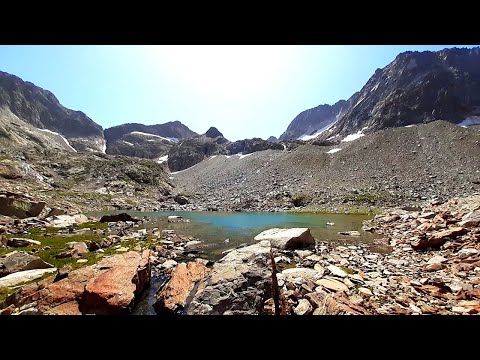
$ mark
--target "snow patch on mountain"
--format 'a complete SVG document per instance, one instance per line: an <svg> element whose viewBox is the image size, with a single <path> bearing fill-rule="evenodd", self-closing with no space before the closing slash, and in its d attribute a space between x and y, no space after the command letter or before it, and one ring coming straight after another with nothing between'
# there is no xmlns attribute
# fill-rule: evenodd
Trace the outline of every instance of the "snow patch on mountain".
<svg viewBox="0 0 480 360"><path fill-rule="evenodd" d="M129 134L140 135L154 137L171 142L176 142L180 141L176 138L164 137L158 135L147 133L136 131L134 131Z"/></svg>
<svg viewBox="0 0 480 360"><path fill-rule="evenodd" d="M480 125L480 116L471 116L469 117L468 117L460 123L456 124L459 126L466 127L476 125Z"/></svg>
<svg viewBox="0 0 480 360"><path fill-rule="evenodd" d="M159 157L157 161L157 163L161 164L162 163L168 161L168 155L164 155L166 156Z"/></svg>
<svg viewBox="0 0 480 360"><path fill-rule="evenodd" d="M72 147L66 138L62 135L56 132L46 129L38 129L41 131L49 133L60 137L66 145L66 146L72 150L72 151L77 152L77 150Z"/></svg>

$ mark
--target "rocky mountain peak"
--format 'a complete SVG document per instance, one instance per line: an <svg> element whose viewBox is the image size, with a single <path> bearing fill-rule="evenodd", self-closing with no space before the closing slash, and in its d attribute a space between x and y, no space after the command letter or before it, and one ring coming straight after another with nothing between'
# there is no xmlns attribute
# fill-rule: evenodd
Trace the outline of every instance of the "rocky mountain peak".
<svg viewBox="0 0 480 360"><path fill-rule="evenodd" d="M102 151L105 143L103 136L103 130L101 126L96 123L81 111L76 111L63 107L54 94L47 90L41 88L16 76L0 71L0 107L21 120L39 129L45 129L60 134L65 137L73 148L79 151Z"/></svg>
<svg viewBox="0 0 480 360"><path fill-rule="evenodd" d="M220 137L224 137L222 133L215 127L210 127L204 135L207 137L214 139L215 138Z"/></svg>
<svg viewBox="0 0 480 360"><path fill-rule="evenodd" d="M338 119L339 115L343 114L343 110L347 107L347 103L345 100L341 100L333 105L323 104L311 109L305 110L295 117L286 130L279 138L279 140L293 139L297 139L303 136L309 136L327 127Z"/></svg>
<svg viewBox="0 0 480 360"><path fill-rule="evenodd" d="M348 108L332 127L323 133L320 138L326 139L335 136L344 136L361 131L369 133L390 127L397 127L431 122L437 120L444 120L454 123L458 123L471 116L480 116L480 48L466 49L453 48L434 52L429 51L417 52L410 51L399 54L392 62L382 69L377 69L361 90L350 98Z"/></svg>

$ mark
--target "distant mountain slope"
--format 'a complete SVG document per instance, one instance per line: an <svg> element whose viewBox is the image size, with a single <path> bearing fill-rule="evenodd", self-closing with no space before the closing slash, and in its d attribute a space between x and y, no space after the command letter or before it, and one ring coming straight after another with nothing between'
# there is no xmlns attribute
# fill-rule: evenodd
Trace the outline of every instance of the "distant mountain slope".
<svg viewBox="0 0 480 360"><path fill-rule="evenodd" d="M107 141L106 153L114 155L123 155L153 159L160 158L166 155L174 144L180 140L192 137L198 135L179 121L175 121L162 124L151 125L147 125L136 123L129 123L105 129L105 137Z"/></svg>
<svg viewBox="0 0 480 360"><path fill-rule="evenodd" d="M286 130L279 138L279 140L296 139L304 135L309 135L313 134L317 131L323 129L337 120L339 116L343 115L343 111L347 106L347 101L341 100L333 105L324 104L311 109L305 110L295 117Z"/></svg>
<svg viewBox="0 0 480 360"><path fill-rule="evenodd" d="M0 71L0 108L4 109L3 114L8 118L7 114L11 113L17 118L39 129L46 129L62 135L75 150L80 151L103 151L105 147L105 143L102 127L92 120L82 112L68 109L61 105L56 97L49 91L41 88L29 82L24 81L16 76Z"/></svg>
<svg viewBox="0 0 480 360"><path fill-rule="evenodd" d="M184 139L199 135L191 130L179 121L174 121L162 124L148 125L137 123L129 123L120 125L105 129L104 134L107 142L113 142L119 139L124 135L134 132L141 132L160 136L168 138Z"/></svg>
<svg viewBox="0 0 480 360"><path fill-rule="evenodd" d="M259 138L248 139L231 142L222 136L224 135L215 127L211 127L206 133L180 142L174 145L170 150L168 154L168 166L171 171L180 171L188 168L200 162L210 156L217 155L249 154L258 151L270 149L284 150L283 145L263 140Z"/></svg>
<svg viewBox="0 0 480 360"><path fill-rule="evenodd" d="M436 120L444 120L454 123L459 123L467 118L480 115L480 47L471 49L459 48L446 49L435 52L426 51L422 52L405 52L398 55L393 62L382 69L378 69L361 90L349 99L351 105L340 119L327 131L320 136L324 139L335 136L343 137L360 131L368 133L391 127L396 127L429 122Z"/></svg>
<svg viewBox="0 0 480 360"><path fill-rule="evenodd" d="M246 210L265 211L275 206L279 210L295 207L295 200L301 199L313 209L324 208L335 211L351 205L364 207L384 205L397 206L436 197L447 198L472 194L480 191L480 157L471 155L480 153L480 126L464 128L442 120L410 127L388 128L362 137L354 141L341 143L334 146L315 146L303 143L291 151L267 151L257 152L247 157L230 156L218 156L202 162L191 168L173 175L178 192L189 194L191 203L208 205L219 210Z"/></svg>

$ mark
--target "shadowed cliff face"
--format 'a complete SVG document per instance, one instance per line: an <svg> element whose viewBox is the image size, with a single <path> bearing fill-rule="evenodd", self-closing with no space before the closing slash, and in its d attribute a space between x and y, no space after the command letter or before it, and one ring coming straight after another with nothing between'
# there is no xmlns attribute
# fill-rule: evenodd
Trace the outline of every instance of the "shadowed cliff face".
<svg viewBox="0 0 480 360"><path fill-rule="evenodd" d="M382 69L378 69L361 90L349 99L350 106L345 113L329 130L324 132L320 137L324 139L337 135L344 136L364 129L365 134L386 128L404 126L412 124L426 123L436 120L444 120L454 123L459 123L468 117L480 115L480 48L468 49L453 48L434 52L407 52L399 54L394 61Z"/></svg>
<svg viewBox="0 0 480 360"><path fill-rule="evenodd" d="M102 151L105 144L102 127L97 124L82 112L68 109L61 105L56 97L50 92L23 80L13 75L0 71L0 108L10 112L20 119L40 129L47 129L58 133L64 136L77 151Z"/></svg>
<svg viewBox="0 0 480 360"><path fill-rule="evenodd" d="M283 145L271 142L258 138L248 139L231 142L223 137L222 133L212 126L205 134L182 141L174 145L170 150L168 154L168 166L171 171L180 171L188 168L200 162L206 158L213 155L218 155L249 154L258 151L270 149L283 150Z"/></svg>
<svg viewBox="0 0 480 360"><path fill-rule="evenodd" d="M303 135L310 135L324 128L337 120L348 106L347 101L342 100L332 105L320 105L314 108L306 110L296 116L294 120L290 124L287 129L279 138L279 140L296 139Z"/></svg>

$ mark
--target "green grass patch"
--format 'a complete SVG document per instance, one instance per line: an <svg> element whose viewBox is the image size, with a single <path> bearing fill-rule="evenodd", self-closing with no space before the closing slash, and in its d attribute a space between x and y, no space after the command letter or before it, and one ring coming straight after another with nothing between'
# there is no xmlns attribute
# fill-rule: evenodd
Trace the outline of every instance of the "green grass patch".
<svg viewBox="0 0 480 360"><path fill-rule="evenodd" d="M17 290L5 287L0 287L0 309L3 307L1 306L6 298L12 294Z"/></svg>
<svg viewBox="0 0 480 360"><path fill-rule="evenodd" d="M340 266L338 267L346 273L352 275L356 273L351 269L346 267Z"/></svg>

